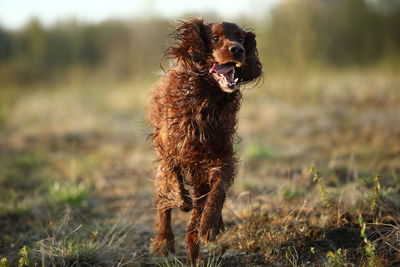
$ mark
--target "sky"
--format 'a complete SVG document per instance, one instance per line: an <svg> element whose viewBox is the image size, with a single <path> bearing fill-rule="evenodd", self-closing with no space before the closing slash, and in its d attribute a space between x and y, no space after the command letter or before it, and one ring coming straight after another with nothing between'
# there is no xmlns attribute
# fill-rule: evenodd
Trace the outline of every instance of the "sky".
<svg viewBox="0 0 400 267"><path fill-rule="evenodd" d="M32 17L39 18L44 25L50 25L64 19L74 18L81 21L88 22L97 22L111 18L135 18L143 16L162 16L168 19L176 19L188 13L193 12L200 14L205 13L213 13L224 18L233 18L244 15L247 16L262 16L265 12L280 0L198 0L194 1L186 0L0 0L0 25L9 28L19 28L26 24Z"/></svg>

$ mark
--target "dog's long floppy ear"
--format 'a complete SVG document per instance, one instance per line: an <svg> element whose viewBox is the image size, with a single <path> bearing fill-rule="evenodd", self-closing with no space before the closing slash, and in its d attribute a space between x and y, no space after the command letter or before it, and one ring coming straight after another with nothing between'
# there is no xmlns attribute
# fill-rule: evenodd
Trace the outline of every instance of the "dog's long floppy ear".
<svg viewBox="0 0 400 267"><path fill-rule="evenodd" d="M180 21L173 34L173 36L175 43L167 49L166 56L177 59L178 63L183 64L186 68L190 68L192 70L199 70L199 68L204 67L206 59L207 43L207 36L206 27L203 22L203 18L190 18Z"/></svg>
<svg viewBox="0 0 400 267"><path fill-rule="evenodd" d="M256 45L256 41L255 37L256 37L254 33L250 31L246 31L244 46L246 53L245 63L242 68L239 69L240 75L239 75L241 83L248 83L254 81L262 76L262 66L258 56L258 51Z"/></svg>

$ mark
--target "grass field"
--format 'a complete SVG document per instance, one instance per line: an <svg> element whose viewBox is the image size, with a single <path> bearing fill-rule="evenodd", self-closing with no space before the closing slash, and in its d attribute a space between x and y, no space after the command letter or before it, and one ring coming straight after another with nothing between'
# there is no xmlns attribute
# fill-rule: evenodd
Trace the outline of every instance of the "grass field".
<svg viewBox="0 0 400 267"><path fill-rule="evenodd" d="M400 81L397 71L378 67L374 69L285 73L267 73L264 83L259 88L245 89L240 118L239 135L241 139L236 148L241 160L237 177L225 203L224 212L227 231L215 242L202 246L203 266L398 266L400 262ZM4 88L0 94L0 266L126 266L185 266L184 228L189 215L175 212L173 222L178 254L168 258L158 258L149 254L155 216L152 181L156 166L154 152L146 139L148 130L143 114L154 77L147 81L105 82L101 78L25 88Z"/></svg>

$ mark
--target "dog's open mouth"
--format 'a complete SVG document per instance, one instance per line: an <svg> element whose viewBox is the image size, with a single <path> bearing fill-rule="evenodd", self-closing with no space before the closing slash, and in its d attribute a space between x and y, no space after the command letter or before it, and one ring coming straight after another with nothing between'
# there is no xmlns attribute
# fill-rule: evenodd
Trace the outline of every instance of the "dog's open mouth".
<svg viewBox="0 0 400 267"><path fill-rule="evenodd" d="M238 78L235 78L235 68L236 64L232 62L227 63L223 64L214 63L212 67L209 71L209 72L213 74L214 77L218 82L222 90L223 90L230 93L237 89L237 84Z"/></svg>

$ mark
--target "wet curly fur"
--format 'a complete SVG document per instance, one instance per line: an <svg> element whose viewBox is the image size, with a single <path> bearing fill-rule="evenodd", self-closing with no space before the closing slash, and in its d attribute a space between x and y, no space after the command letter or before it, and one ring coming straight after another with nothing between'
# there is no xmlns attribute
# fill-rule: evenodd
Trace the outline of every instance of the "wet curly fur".
<svg viewBox="0 0 400 267"><path fill-rule="evenodd" d="M148 120L153 130L150 136L159 158L159 164L155 180L156 199L158 218L156 229L157 233L152 244L152 251L161 253L174 252L174 236L171 226L171 209L175 207L183 211L193 210L187 228L186 237L189 259L193 262L199 258L199 239L207 242L213 239L225 229L221 213L227 190L233 183L237 159L233 150L234 139L238 121L237 114L239 110L242 94L239 88L229 93L224 91L210 71L215 62L222 64L232 61L237 63L236 73L238 80L238 87L257 80L263 75L258 55L254 33L242 29L235 24L226 22L206 24L199 18L190 18L179 22L173 34L174 43L166 51L165 56L173 60L174 64L154 88L152 98L148 108ZM233 45L244 48L244 53L234 56L230 50Z"/></svg>

